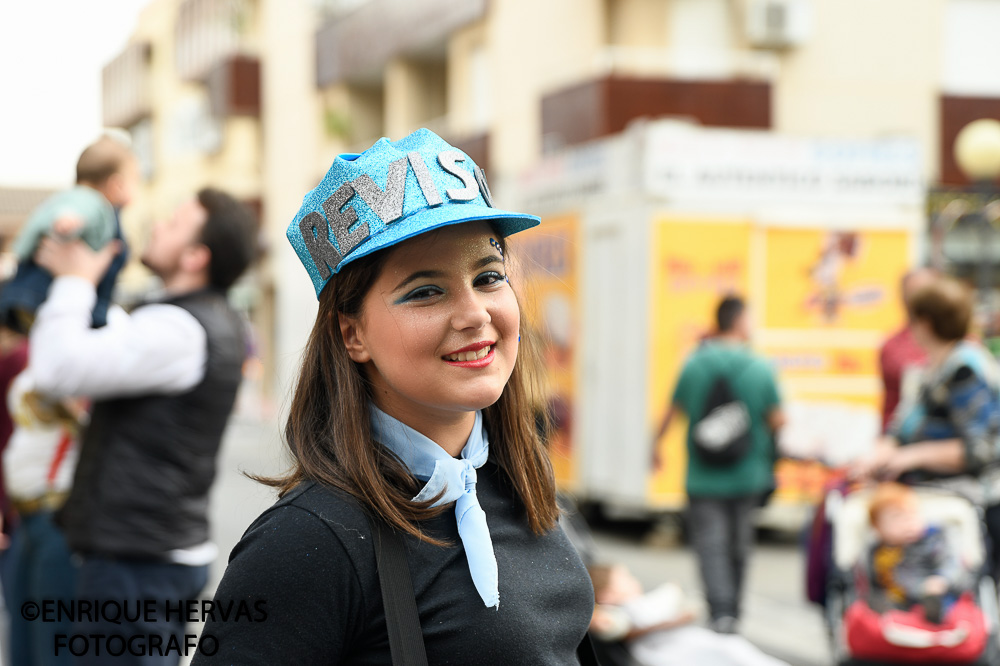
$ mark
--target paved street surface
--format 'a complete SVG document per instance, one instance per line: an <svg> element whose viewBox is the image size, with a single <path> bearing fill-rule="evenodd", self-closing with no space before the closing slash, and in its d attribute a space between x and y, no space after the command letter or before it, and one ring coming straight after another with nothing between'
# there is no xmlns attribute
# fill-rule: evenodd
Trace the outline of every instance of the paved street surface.
<svg viewBox="0 0 1000 666"><path fill-rule="evenodd" d="M820 666L830 663L827 642L820 614L803 598L803 577L804 559L796 543L760 543L751 564L742 633L765 651L796 666ZM218 479L213 492L212 510L214 537L220 550L205 597L211 595L223 573L229 553L248 525L274 501L274 491L245 477L242 473L273 474L285 468L286 460L277 425L269 423L265 425L245 415L235 417L227 433L221 456ZM600 529L595 535L602 561L626 563L648 589L667 581L678 582L691 597L693 605L702 608L695 559L685 546L664 544L662 539L650 539L636 529Z"/></svg>

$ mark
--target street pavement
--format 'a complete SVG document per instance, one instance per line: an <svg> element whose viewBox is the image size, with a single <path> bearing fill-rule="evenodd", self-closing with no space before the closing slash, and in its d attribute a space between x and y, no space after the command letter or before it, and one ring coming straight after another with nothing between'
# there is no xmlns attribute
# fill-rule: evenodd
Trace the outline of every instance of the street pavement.
<svg viewBox="0 0 1000 666"><path fill-rule="evenodd" d="M764 651L795 666L824 666L830 662L827 640L820 613L804 600L804 559L797 543L771 541L759 544L751 560L741 633ZM280 440L278 423L244 412L234 417L226 434L220 458L218 476L212 495L213 534L220 551L204 596L211 597L224 571L229 552L252 521L273 502L276 496L274 490L247 478L245 474L271 475L287 469L288 459ZM606 562L619 562L627 564L648 590L669 580L680 584L690 598L692 607L704 613L696 564L690 549L661 538L653 538L633 528L604 525L594 534L600 559Z"/></svg>

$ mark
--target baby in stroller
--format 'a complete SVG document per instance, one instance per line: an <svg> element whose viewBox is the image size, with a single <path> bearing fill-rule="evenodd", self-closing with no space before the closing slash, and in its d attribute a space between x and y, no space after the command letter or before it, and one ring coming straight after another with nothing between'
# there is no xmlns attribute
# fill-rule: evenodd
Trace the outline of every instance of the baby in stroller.
<svg viewBox="0 0 1000 666"><path fill-rule="evenodd" d="M946 535L940 526L928 524L922 512L917 495L912 488L898 483L883 483L874 491L869 508L870 523L877 535L877 541L869 551L868 564L871 587L869 605L881 613L892 608L907 610L917 605L921 606L927 620L940 625L944 614L953 606L960 593L969 588L971 575L963 569L957 554L949 549Z"/></svg>
<svg viewBox="0 0 1000 666"><path fill-rule="evenodd" d="M961 496L940 490L885 484L873 490L858 490L841 499L832 513L834 572L829 584L828 610L834 648L837 664L910 663L996 664L997 630L996 592L991 578L982 573L985 547L978 507Z"/></svg>

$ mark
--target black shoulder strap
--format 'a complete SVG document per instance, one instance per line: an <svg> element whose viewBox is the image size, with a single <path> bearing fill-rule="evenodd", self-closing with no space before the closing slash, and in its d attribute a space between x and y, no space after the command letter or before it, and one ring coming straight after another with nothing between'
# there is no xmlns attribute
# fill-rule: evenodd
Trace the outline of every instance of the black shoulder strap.
<svg viewBox="0 0 1000 666"><path fill-rule="evenodd" d="M405 555L405 548L401 535L393 530L381 520L368 516L373 532L377 567L385 611L388 635L393 666L428 666L420 622L415 601L415 596ZM576 650L581 666L600 666L588 632Z"/></svg>
<svg viewBox="0 0 1000 666"><path fill-rule="evenodd" d="M373 531L376 560L384 607L393 666L427 666L427 659L415 599L415 595L405 554L405 548L401 535L392 529L381 520L368 517Z"/></svg>
<svg viewBox="0 0 1000 666"><path fill-rule="evenodd" d="M577 656L581 666L601 666L592 641L589 631L584 637L577 649Z"/></svg>

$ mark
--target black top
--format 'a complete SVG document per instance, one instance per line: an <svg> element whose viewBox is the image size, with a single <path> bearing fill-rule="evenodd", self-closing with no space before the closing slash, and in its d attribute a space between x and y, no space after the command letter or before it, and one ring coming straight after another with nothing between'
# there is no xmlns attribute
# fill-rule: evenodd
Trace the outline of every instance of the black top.
<svg viewBox="0 0 1000 666"><path fill-rule="evenodd" d="M216 604L239 606L241 599L250 610L239 620L208 619L202 635L216 638L219 649L213 658L198 654L193 666L271 664L391 664L384 614L369 523L357 504L344 493L307 482L286 495L254 522L231 553L229 565L216 594ZM478 472L477 493L487 519L498 563L500 608L486 608L472 581L452 510L424 524L426 532L455 544L442 549L408 536L404 538L429 664L562 665L577 664L576 649L587 629L594 605L593 588L580 558L559 526L541 537L532 534L498 467L490 460ZM214 651L214 645L203 638L203 647Z"/></svg>
<svg viewBox="0 0 1000 666"><path fill-rule="evenodd" d="M141 559L166 559L170 550L194 547L209 540L208 494L216 473L216 457L236 396L245 352L244 327L237 313L230 308L223 293L209 289L178 295L165 302L187 310L205 329L207 350L205 373L198 385L179 395L151 394L97 401L93 407L89 426L84 432L70 497L62 508L59 518L71 548L80 552Z"/></svg>

